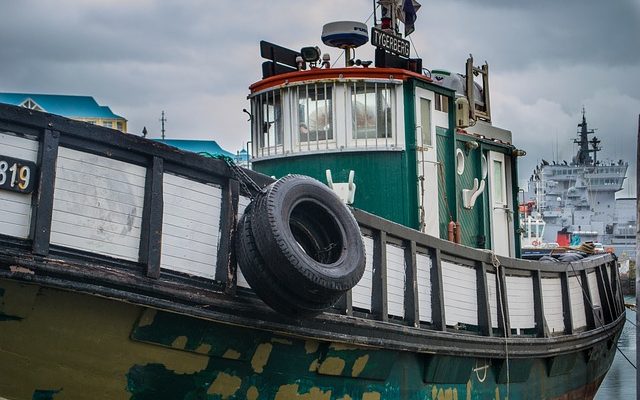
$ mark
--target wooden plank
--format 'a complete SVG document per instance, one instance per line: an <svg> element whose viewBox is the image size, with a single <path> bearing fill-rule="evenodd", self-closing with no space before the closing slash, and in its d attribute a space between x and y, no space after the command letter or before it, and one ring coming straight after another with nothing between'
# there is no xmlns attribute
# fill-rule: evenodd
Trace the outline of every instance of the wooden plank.
<svg viewBox="0 0 640 400"><path fill-rule="evenodd" d="M37 191L36 195L32 197L32 206L33 214L31 227L32 245L32 252L36 255L47 256L49 252L54 196L54 190L56 178L57 162L60 133L46 129L44 133L38 156L38 163L39 173Z"/></svg>
<svg viewBox="0 0 640 400"><path fill-rule="evenodd" d="M399 246L387 242L385 247L386 249L387 286L387 306L389 315L404 318L405 312L404 306L405 300L405 289L406 283L404 254L405 256L405 249Z"/></svg>
<svg viewBox="0 0 640 400"><path fill-rule="evenodd" d="M216 280L225 283L225 291L229 294L235 294L237 283L237 265L235 251L232 246L235 241L236 231L238 220L239 182L234 179L230 179L222 189L221 196L222 198L220 220L220 245L218 249L216 264Z"/></svg>
<svg viewBox="0 0 640 400"><path fill-rule="evenodd" d="M537 335L539 337L548 337L548 328L545 322L544 307L543 289L542 288L541 275L540 271L533 271L532 275L533 285L534 311L534 316Z"/></svg>
<svg viewBox="0 0 640 400"><path fill-rule="evenodd" d="M581 289L583 296L583 304L585 308L586 318L586 324L588 328L595 328L596 324L595 322L596 318L595 311L593 305L593 301L591 295L591 291L587 274L587 270L581 270L580 273L578 282L581 284Z"/></svg>
<svg viewBox="0 0 640 400"><path fill-rule="evenodd" d="M510 275L505 278L507 288L510 325L511 329L529 329L535 327L534 296L533 289L533 281L530 276L526 277L512 276Z"/></svg>
<svg viewBox="0 0 640 400"><path fill-rule="evenodd" d="M51 244L67 247L137 262L139 260L141 231L141 220L144 208L144 190L146 169L136 165L63 147L60 146L56 169L55 189L51 222Z"/></svg>
<svg viewBox="0 0 640 400"><path fill-rule="evenodd" d="M511 327L509 318L510 318L508 301L508 297L504 267L497 269L497 278L498 298L498 321L499 327L502 331L504 336L509 338L511 335Z"/></svg>
<svg viewBox="0 0 640 400"><path fill-rule="evenodd" d="M386 244L386 232L382 231L378 231L374 233L374 248L373 267L372 290L372 313L377 320L388 321L387 265Z"/></svg>
<svg viewBox="0 0 640 400"><path fill-rule="evenodd" d="M216 268L218 261L222 207L219 200L224 196L219 185L203 183L169 173L164 167L163 182L163 214L160 264L162 268L212 279L216 276ZM235 214L226 213L232 218ZM192 195L197 201L191 200ZM225 250L228 255L228 246Z"/></svg>
<svg viewBox="0 0 640 400"><path fill-rule="evenodd" d="M561 275L561 281L562 301L564 320L565 334L573 334L574 331L571 300L570 298L569 279L568 272L564 271Z"/></svg>
<svg viewBox="0 0 640 400"><path fill-rule="evenodd" d="M356 286L351 290L352 294L352 306L369 311L371 311L372 297L373 268L374 250L374 239L368 236L363 236L363 242L365 249L366 258L365 259L365 270L363 276Z"/></svg>
<svg viewBox="0 0 640 400"><path fill-rule="evenodd" d="M604 301L602 301L603 313L605 323L611 323L615 318L615 314L613 306L613 301L608 281L606 274L606 268L603 266L599 266L601 267L596 268L597 279L597 283L599 294L601 299L604 298Z"/></svg>
<svg viewBox="0 0 640 400"><path fill-rule="evenodd" d="M587 327L587 312L586 310L582 287L580 281L580 275L569 275L568 277L570 301L571 301L572 317L573 329L576 330Z"/></svg>
<svg viewBox="0 0 640 400"><path fill-rule="evenodd" d="M486 264L485 263L487 287L488 291L489 307L492 335L493 333L493 329L499 329L498 314L498 303L497 276L497 272L489 272L490 265Z"/></svg>
<svg viewBox="0 0 640 400"><path fill-rule="evenodd" d="M405 281L404 304L405 313L404 317L407 324L415 327L419 326L419 319L420 321L419 310L417 276L416 245L415 241L409 241L408 246L405 247L405 252L404 256L405 264Z"/></svg>
<svg viewBox="0 0 640 400"><path fill-rule="evenodd" d="M474 268L443 261L441 263L442 271L444 303L446 315L446 325L451 326L462 324L478 325L478 312L476 272Z"/></svg>
<svg viewBox="0 0 640 400"><path fill-rule="evenodd" d="M164 168L163 159L159 157L152 157L151 167L147 172L145 180L145 193L140 242L139 261L145 265L146 275L151 278L158 279L160 275L160 268L161 248L163 217L163 180Z"/></svg>
<svg viewBox="0 0 640 400"><path fill-rule="evenodd" d="M487 279L487 263L479 262L476 268L477 290L478 312L478 327L481 334L487 336L492 336L493 334L491 327L491 319L489 297L489 291Z"/></svg>
<svg viewBox="0 0 640 400"><path fill-rule="evenodd" d="M433 322L433 326L435 330L446 331L446 321L444 297L444 292L442 274L442 267L440 250L436 248L431 255L431 262L432 266L431 271L431 281L432 285L431 298Z"/></svg>
<svg viewBox="0 0 640 400"><path fill-rule="evenodd" d="M419 320L423 322L432 322L431 287L431 259L428 254L416 253L416 264L418 300Z"/></svg>

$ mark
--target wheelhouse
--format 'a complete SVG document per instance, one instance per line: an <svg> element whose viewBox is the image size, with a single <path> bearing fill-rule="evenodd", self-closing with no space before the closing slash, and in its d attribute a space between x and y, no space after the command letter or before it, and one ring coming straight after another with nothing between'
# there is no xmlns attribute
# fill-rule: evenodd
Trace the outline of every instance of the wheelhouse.
<svg viewBox="0 0 640 400"><path fill-rule="evenodd" d="M314 68L287 72L268 76L250 87L252 123L252 165L255 170L276 177L296 172L324 181L347 182L352 170L355 192L353 206L440 238L453 240L471 247L491 249L502 255L518 256L520 238L514 234L517 221L516 157L519 153L511 143L511 132L491 125L488 91L488 66L474 67L470 58L467 62L468 75L482 75L481 85L462 75L435 70L430 76L399 68L377 67Z"/></svg>

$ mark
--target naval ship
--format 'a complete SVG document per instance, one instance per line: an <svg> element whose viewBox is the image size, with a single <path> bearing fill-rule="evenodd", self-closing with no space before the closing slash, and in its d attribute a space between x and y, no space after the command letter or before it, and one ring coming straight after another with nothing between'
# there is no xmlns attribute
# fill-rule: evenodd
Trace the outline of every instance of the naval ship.
<svg viewBox="0 0 640 400"><path fill-rule="evenodd" d="M620 255L625 254L631 258L635 258L635 233L636 229L635 198L616 198L616 193L622 190L629 164L623 160L614 161L598 159L598 152L602 150L601 141L594 134L594 129L589 129L583 108L582 120L578 125L577 137L573 140L578 146L577 152L571 161L551 162L544 160L536 167L529 180L529 192L545 225L544 232L538 244L557 243L561 246L576 245L590 241L603 244L603 249Z"/></svg>

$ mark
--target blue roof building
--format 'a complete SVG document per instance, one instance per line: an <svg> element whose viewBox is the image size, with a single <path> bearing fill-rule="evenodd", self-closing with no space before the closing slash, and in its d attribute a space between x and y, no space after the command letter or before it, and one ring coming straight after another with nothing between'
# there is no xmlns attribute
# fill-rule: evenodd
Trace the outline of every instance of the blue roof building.
<svg viewBox="0 0 640 400"><path fill-rule="evenodd" d="M99 105L92 96L61 95L45 94L11 93L0 93L0 103L10 104L24 107L35 110L60 115L69 118L115 129L126 132L127 128L127 120L121 116L113 113L109 107Z"/></svg>
<svg viewBox="0 0 640 400"><path fill-rule="evenodd" d="M212 140L181 139L153 139L162 143L179 148L179 149L196 153L207 153L214 156L219 155L223 155L231 158L235 158L234 154L221 148L216 141Z"/></svg>

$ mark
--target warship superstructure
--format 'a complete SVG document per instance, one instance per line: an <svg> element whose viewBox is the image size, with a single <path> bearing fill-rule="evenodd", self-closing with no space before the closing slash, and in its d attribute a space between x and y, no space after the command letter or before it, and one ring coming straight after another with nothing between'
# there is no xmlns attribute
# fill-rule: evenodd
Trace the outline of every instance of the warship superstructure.
<svg viewBox="0 0 640 400"><path fill-rule="evenodd" d="M557 242L561 245L576 245L589 241L602 243L605 248L619 255L625 253L630 257L635 257L635 227L637 222L634 212L628 212L627 203L634 203L635 199L616 199L616 193L622 190L629 164L624 160L611 161L598 159L598 152L602 149L601 140L596 137L593 129L589 129L583 108L582 120L578 125L577 137L573 140L578 146L577 152L571 161L551 162L544 160L536 167L529 180L529 193L545 223L546 227L542 242L550 243Z"/></svg>

